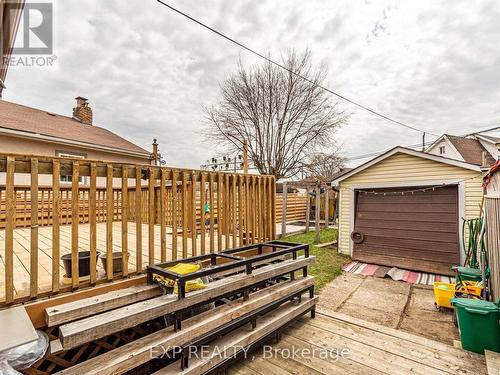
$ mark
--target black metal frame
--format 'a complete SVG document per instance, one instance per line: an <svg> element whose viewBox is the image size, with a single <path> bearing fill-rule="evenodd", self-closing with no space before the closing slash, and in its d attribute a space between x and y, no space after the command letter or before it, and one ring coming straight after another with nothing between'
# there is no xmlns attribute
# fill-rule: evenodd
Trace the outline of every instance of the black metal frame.
<svg viewBox="0 0 500 375"><path fill-rule="evenodd" d="M293 259L297 259L297 253L304 250L304 256L309 258L309 245L280 241L269 241L262 243L254 244L236 248L228 249L219 253L213 253L191 257L180 260L160 263L148 266L146 270L148 283L153 283L153 274L158 274L171 280L178 283L178 299L185 298L185 286L187 281L231 270L238 272L241 267L245 267L246 274L251 274L255 263L281 256L292 254ZM196 271L185 275L181 275L166 269L181 262L191 263L210 260L212 267ZM233 254L245 251L251 250L257 248L258 254L254 256L244 258ZM232 262L217 265L217 258L229 259ZM263 247L271 247L273 252L263 253ZM293 279L293 272L290 277ZM307 274L307 268L304 273Z"/></svg>

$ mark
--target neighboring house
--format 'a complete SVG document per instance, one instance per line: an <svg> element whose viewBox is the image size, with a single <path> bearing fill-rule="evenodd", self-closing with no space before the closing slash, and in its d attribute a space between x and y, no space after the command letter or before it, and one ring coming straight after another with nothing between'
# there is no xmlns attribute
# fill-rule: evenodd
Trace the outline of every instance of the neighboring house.
<svg viewBox="0 0 500 375"><path fill-rule="evenodd" d="M106 129L93 124L93 113L86 98L78 97L76 106L73 110L73 117L64 116L17 104L0 100L0 152L34 155L56 156L139 164L150 164L149 152L116 134ZM16 180L17 185L29 185L29 174L21 181ZM50 175L38 182L42 185L51 185ZM61 183L71 183L71 176L61 176ZM0 176L0 183L4 183L5 176ZM81 183L87 183L82 178Z"/></svg>
<svg viewBox="0 0 500 375"><path fill-rule="evenodd" d="M450 274L450 266L463 262L462 239L462 219L479 217L482 194L482 177L480 159L475 159L470 162L400 147L397 147L359 166L335 179L332 184L339 192L339 252L350 255L355 260L394 267L443 274Z"/></svg>
<svg viewBox="0 0 500 375"><path fill-rule="evenodd" d="M493 137L480 134L475 134L467 137L463 137L444 134L424 151L428 153L445 157L470 163L487 167L493 164L500 154L499 148L500 146L500 138Z"/></svg>
<svg viewBox="0 0 500 375"><path fill-rule="evenodd" d="M0 1L0 99L2 96L2 92L5 87L5 81L7 73L8 64L8 60L11 55L12 47L13 49L16 34L25 1L23 0L11 0L7 1Z"/></svg>

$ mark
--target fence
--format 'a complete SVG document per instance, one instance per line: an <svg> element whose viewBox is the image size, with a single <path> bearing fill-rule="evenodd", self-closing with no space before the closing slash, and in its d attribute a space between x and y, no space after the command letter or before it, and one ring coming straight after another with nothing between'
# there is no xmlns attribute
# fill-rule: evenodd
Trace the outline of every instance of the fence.
<svg viewBox="0 0 500 375"><path fill-rule="evenodd" d="M304 221L306 216L307 204L307 200L308 198L306 194L296 193L288 193L286 200L286 222L297 221ZM279 194L276 197L276 222L278 223L282 221L283 203L283 196Z"/></svg>
<svg viewBox="0 0 500 375"><path fill-rule="evenodd" d="M144 271L144 265L154 263L156 257L162 261L222 250L227 247L263 241L275 238L275 177L188 170L163 167L53 157L0 154L0 172L5 172L5 185L0 190L0 221L5 229L0 232L2 266L0 272L5 282L4 303L18 302L129 276ZM14 267L14 257L29 273L29 294L25 296L18 290L16 276L18 266ZM60 260L64 243L64 250L71 254L71 276L68 287L61 283ZM46 267L52 281L46 290L41 290L39 283L39 258L43 255L51 259L51 265ZM90 251L90 274L87 281L79 277L79 252L83 250ZM29 231L29 242L21 255L30 259L23 262L22 256L13 250L17 231ZM98 244L102 247L107 259L105 265L106 275L98 277L96 270ZM122 252L122 272L113 274L113 252L118 249ZM17 174L30 174L30 187L14 185ZM52 186L38 186L39 175L52 175ZM50 243L39 244L39 233L50 230ZM60 186L61 175L71 176L71 186ZM105 237L97 238L98 223L105 223ZM128 252L135 258L135 268L129 272ZM79 176L88 176L89 186L80 186ZM97 187L97 178L105 179L105 188ZM62 229L71 226L67 237L62 238ZM114 225L119 225L120 236L113 235ZM131 227L135 232L134 244L130 241ZM207 202L210 208L205 222L205 206Z"/></svg>

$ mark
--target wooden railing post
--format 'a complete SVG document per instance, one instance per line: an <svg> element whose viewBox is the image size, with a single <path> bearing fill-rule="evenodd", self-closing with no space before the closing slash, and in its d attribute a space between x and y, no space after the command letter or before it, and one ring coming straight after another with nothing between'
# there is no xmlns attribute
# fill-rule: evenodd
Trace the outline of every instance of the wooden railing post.
<svg viewBox="0 0 500 375"><path fill-rule="evenodd" d="M122 261L122 272L123 276L128 276L128 206L129 202L128 195L128 167L124 165L122 167L121 194L122 198L121 219L121 227Z"/></svg>
<svg viewBox="0 0 500 375"><path fill-rule="evenodd" d="M36 298L38 291L38 190L38 159L32 157L31 162L31 214L30 221L31 219L30 252L30 298Z"/></svg>
<svg viewBox="0 0 500 375"><path fill-rule="evenodd" d="M78 288L79 284L79 264L78 260L79 256L78 254L79 250L78 236L79 232L79 161L73 161L72 168L72 192L71 196L72 208L72 215L71 238L71 262L72 284L73 289Z"/></svg>
<svg viewBox="0 0 500 375"><path fill-rule="evenodd" d="M110 163L106 167L106 272L108 281L113 279L113 204L113 167Z"/></svg>
<svg viewBox="0 0 500 375"><path fill-rule="evenodd" d="M13 264L14 254L13 250L14 238L15 216L16 215L15 208L16 200L14 188L15 162L14 157L8 156L6 162L7 163L6 170L6 222L5 245L5 297L8 304L12 303L14 298L14 277L13 273L14 271Z"/></svg>
<svg viewBox="0 0 500 375"><path fill-rule="evenodd" d="M142 173L142 169L140 166L136 166L135 171L136 175L135 182L136 195L135 196L135 211L136 233L136 272L142 272L142 181L141 177Z"/></svg>
<svg viewBox="0 0 500 375"><path fill-rule="evenodd" d="M59 291L60 281L59 263L60 253L60 222L61 208L60 185L60 163L58 159L53 161L52 179L53 197L52 230L52 291L55 293Z"/></svg>

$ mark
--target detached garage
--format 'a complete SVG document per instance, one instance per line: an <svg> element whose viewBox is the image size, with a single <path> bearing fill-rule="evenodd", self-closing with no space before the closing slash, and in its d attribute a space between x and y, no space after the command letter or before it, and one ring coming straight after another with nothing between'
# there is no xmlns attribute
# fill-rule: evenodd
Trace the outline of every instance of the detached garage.
<svg viewBox="0 0 500 375"><path fill-rule="evenodd" d="M362 165L339 177L331 183L339 190L339 251L350 256L355 260L363 262L439 274L451 274L450 267L463 261L462 238L462 218L474 218L479 216L482 193L482 180L481 167L478 165L400 147L396 147L384 154Z"/></svg>

